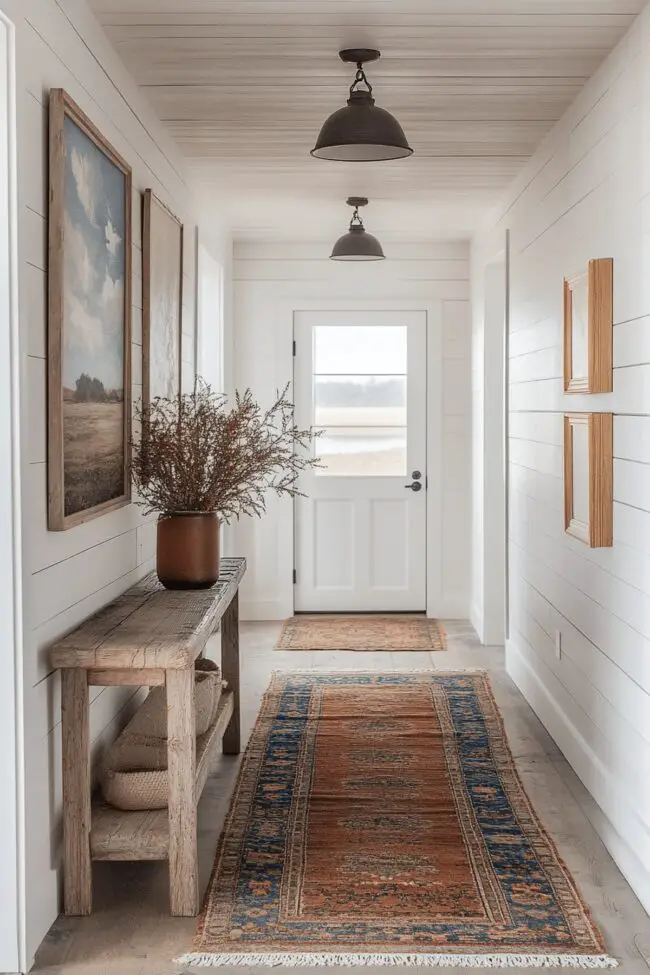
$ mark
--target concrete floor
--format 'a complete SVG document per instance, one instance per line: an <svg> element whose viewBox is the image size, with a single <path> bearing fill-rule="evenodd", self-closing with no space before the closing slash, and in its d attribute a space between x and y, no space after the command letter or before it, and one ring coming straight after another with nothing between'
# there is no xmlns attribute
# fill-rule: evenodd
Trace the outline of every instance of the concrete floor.
<svg viewBox="0 0 650 975"><path fill-rule="evenodd" d="M281 625L274 623L242 623L242 732L247 741L272 670L300 669L331 670L361 669L382 670L486 668L490 673L518 769L535 808L557 844L595 918L605 934L609 953L620 959L620 975L647 975L650 965L650 921L589 822L599 812L546 731L504 672L502 648L482 648L468 624L448 623L448 652L422 653L285 652L272 650ZM195 919L170 918L167 913L167 869L165 863L98 863L94 865L94 914L84 919L60 918L50 931L38 953L35 970L48 975L171 975L183 971L172 960L190 948L196 924ZM200 803L200 859L203 885L207 883L214 852L238 766L238 759L219 758ZM237 969L229 972L268 972L268 969ZM470 969L448 969L460 975ZM350 969L329 969L333 973Z"/></svg>

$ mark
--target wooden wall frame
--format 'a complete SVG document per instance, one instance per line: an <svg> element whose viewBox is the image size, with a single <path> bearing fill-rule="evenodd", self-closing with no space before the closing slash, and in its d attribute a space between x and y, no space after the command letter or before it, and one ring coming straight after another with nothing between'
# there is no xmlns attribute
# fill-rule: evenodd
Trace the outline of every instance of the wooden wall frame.
<svg viewBox="0 0 650 975"><path fill-rule="evenodd" d="M182 393L182 345L184 228L182 222L149 188L144 191L143 216L143 311L142 334L142 400L145 407L157 396L164 395L170 398ZM178 258L175 268L178 274L176 294L163 294L160 287L161 281L172 268L163 266L173 255L171 251L166 254L157 252L154 247L164 241L178 246ZM172 354L177 355L177 362L171 364L168 377L152 376L152 369L155 365L152 349L154 345L167 365ZM177 314L168 320L164 321L167 308L174 300L178 303ZM164 281L172 293L174 281ZM169 384L173 385L175 380L175 388L163 388ZM175 241L170 240L172 234L177 235ZM166 330L175 333L165 335Z"/></svg>
<svg viewBox="0 0 650 975"><path fill-rule="evenodd" d="M132 170L64 89L51 89L49 107L48 380L48 529L63 531L131 503L130 441L131 429L132 199ZM86 396L69 384L84 378ZM78 415L90 404L97 415ZM96 354L83 356L81 352L90 345ZM87 330L92 330L92 342L88 343ZM112 359L113 368L106 368L107 359ZM99 380L91 389L88 379ZM117 413L121 398L121 415Z"/></svg>
<svg viewBox="0 0 650 975"><path fill-rule="evenodd" d="M613 546L613 415L609 413L573 413L564 415L564 483L565 531L593 548Z"/></svg>
<svg viewBox="0 0 650 975"><path fill-rule="evenodd" d="M587 271L564 280L564 392L569 393L605 393L613 391L613 260L609 258L589 260Z"/></svg>

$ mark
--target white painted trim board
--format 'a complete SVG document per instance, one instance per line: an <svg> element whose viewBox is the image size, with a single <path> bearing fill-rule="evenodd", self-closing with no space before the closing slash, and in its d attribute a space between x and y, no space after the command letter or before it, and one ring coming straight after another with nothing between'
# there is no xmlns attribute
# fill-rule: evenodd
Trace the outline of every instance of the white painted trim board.
<svg viewBox="0 0 650 975"><path fill-rule="evenodd" d="M25 918L24 766L22 572L21 545L21 498L20 405L19 377L20 371L18 294L17 198L17 145L15 32L13 23L0 11L0 72L3 76L3 97L0 106L0 224L3 228L0 243L0 383L2 406L0 412L0 457L10 488L0 493L0 529L4 542L0 550L0 618L2 631L3 663L0 673L0 739L2 746L0 764L3 786L9 801L4 802L0 833L0 971L26 971Z"/></svg>

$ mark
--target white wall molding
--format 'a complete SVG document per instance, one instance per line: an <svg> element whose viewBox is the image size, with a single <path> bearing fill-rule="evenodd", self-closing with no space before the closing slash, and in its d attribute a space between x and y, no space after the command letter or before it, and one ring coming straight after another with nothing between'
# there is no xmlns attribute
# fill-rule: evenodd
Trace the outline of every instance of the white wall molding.
<svg viewBox="0 0 650 975"><path fill-rule="evenodd" d="M427 324L427 473L428 480L427 501L427 555L426 560L427 582L427 616L431 618L448 618L457 614L448 611L452 603L457 602L444 590L445 550L443 509L444 503L444 453L443 448L444 420L443 376L444 372L443 347L443 311L441 302L426 304ZM467 616L466 599L462 599L463 607L458 615Z"/></svg>
<svg viewBox="0 0 650 975"><path fill-rule="evenodd" d="M482 603L475 599L473 599L470 606L469 620L477 635L481 643L485 645L484 632L484 621Z"/></svg>
<svg viewBox="0 0 650 975"><path fill-rule="evenodd" d="M0 971L15 972L26 969L25 914L24 758L22 555L20 541L21 532L20 365L19 349L17 159L15 25L0 12L0 90L3 94L0 104L0 377L2 404L0 411L0 461L5 472L5 488L0 495L0 535L3 541L0 551L0 623L4 650L0 675L0 774L4 792L0 834Z"/></svg>
<svg viewBox="0 0 650 975"><path fill-rule="evenodd" d="M242 600L240 604L240 619L247 621L278 621L287 619L293 615L293 599L291 594L290 600L270 600L264 601Z"/></svg>
<svg viewBox="0 0 650 975"><path fill-rule="evenodd" d="M505 256L503 251L485 266L482 279L474 281L472 316L473 325L472 398L473 433L472 508L472 599L471 620L481 642L486 645L502 645L505 637L505 533L504 422L504 363L507 302L506 288L507 280Z"/></svg>

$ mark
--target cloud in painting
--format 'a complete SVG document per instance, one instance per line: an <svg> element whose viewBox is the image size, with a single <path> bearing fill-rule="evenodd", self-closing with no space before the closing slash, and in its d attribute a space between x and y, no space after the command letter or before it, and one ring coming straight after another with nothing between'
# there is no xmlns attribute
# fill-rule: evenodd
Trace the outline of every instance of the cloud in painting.
<svg viewBox="0 0 650 975"><path fill-rule="evenodd" d="M72 147L70 155L70 162L72 173L76 186L78 197L89 220L92 224L96 224L96 202L98 191L101 192L101 185L98 186L98 174L97 169L90 157L76 147Z"/></svg>
<svg viewBox="0 0 650 975"><path fill-rule="evenodd" d="M122 389L124 364L124 305L126 265L123 242L126 230L126 206L124 177L120 171L72 120L65 119L66 157L64 246L64 336L63 381L66 387L73 388L82 373L98 378L107 389Z"/></svg>
<svg viewBox="0 0 650 975"><path fill-rule="evenodd" d="M105 330L109 333L121 333L124 308L124 288L123 281L119 279L113 280L108 273L105 277L101 293L101 303L103 311L103 318Z"/></svg>
<svg viewBox="0 0 650 975"><path fill-rule="evenodd" d="M121 242L121 238L114 228L111 218L109 218L105 228L105 233L106 245L110 254L113 258L117 257L119 246Z"/></svg>
<svg viewBox="0 0 650 975"><path fill-rule="evenodd" d="M84 304L72 291L66 297L66 307L68 328L66 334L66 344L69 350L78 349L81 354L92 357L103 351L104 343L104 324L102 318L89 314Z"/></svg>
<svg viewBox="0 0 650 975"><path fill-rule="evenodd" d="M64 231L66 262L66 271L70 277L70 282L76 291L86 294L91 294L95 284L96 273L91 254L86 239L78 226L71 219L66 213L64 224Z"/></svg>

